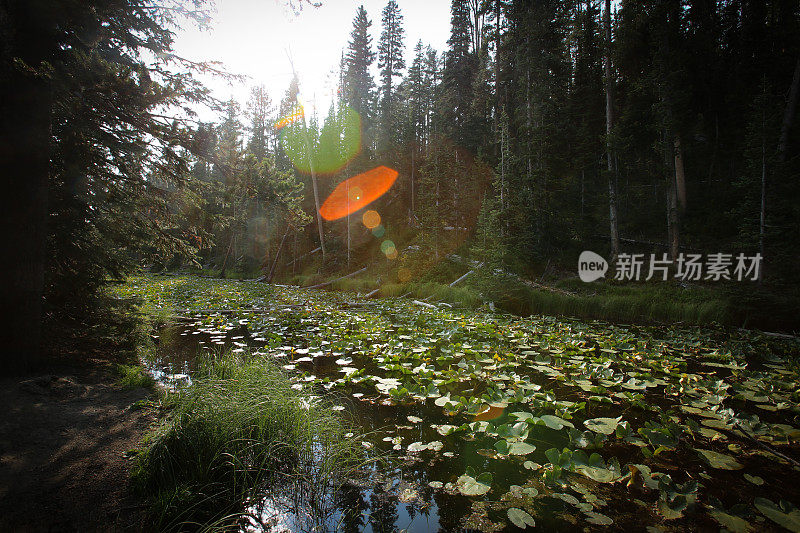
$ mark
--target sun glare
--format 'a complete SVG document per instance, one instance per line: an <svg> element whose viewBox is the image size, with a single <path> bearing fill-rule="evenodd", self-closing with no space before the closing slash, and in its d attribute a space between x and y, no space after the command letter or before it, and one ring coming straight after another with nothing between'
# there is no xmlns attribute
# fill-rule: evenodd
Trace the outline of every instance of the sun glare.
<svg viewBox="0 0 800 533"><path fill-rule="evenodd" d="M371 170L350 178L339 184L321 206L320 213L325 220L330 221L339 219L355 212L370 204L379 198L391 188L398 176L398 172L385 166L380 166ZM357 187L362 193L358 195L350 194Z"/></svg>

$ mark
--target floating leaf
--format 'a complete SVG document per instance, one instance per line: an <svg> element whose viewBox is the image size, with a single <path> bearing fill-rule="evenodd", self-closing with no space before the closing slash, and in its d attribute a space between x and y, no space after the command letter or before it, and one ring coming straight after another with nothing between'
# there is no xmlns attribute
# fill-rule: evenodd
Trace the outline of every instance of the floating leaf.
<svg viewBox="0 0 800 533"><path fill-rule="evenodd" d="M423 451L427 449L428 445L421 442L415 442L410 444L407 448L407 450L411 453L418 453Z"/></svg>
<svg viewBox="0 0 800 533"><path fill-rule="evenodd" d="M532 445L525 442L518 442L503 440L501 440L495 443L495 450L502 455L526 455L532 453L536 448Z"/></svg>
<svg viewBox="0 0 800 533"><path fill-rule="evenodd" d="M455 484L462 495L469 496L478 496L486 494L491 489L492 476L489 472L485 472L474 478L474 473L469 467L467 473L459 477Z"/></svg>
<svg viewBox="0 0 800 533"><path fill-rule="evenodd" d="M507 510L507 514L510 521L516 526L521 529L525 529L528 527L535 527L535 521L532 516L525 511L521 509L512 507Z"/></svg>
<svg viewBox="0 0 800 533"><path fill-rule="evenodd" d="M617 427L621 421L623 417L613 418L608 418L603 417L599 418L595 418L584 421L584 424L586 428L592 431L606 435L610 435L614 433Z"/></svg>
<svg viewBox="0 0 800 533"><path fill-rule="evenodd" d="M721 503L716 498L710 497L711 504L708 507L708 515L712 518L727 530L733 533L748 533L753 530L749 522L743 518L735 515L730 512L725 510ZM737 508L742 506L733 506Z"/></svg>
<svg viewBox="0 0 800 533"><path fill-rule="evenodd" d="M744 467L732 457L728 455L712 451L713 450L695 449L708 464L713 468L727 470L738 470Z"/></svg>
<svg viewBox="0 0 800 533"><path fill-rule="evenodd" d="M743 476L747 481L755 485L760 486L764 484L764 480L760 477L759 476L755 476L745 473Z"/></svg>
<svg viewBox="0 0 800 533"><path fill-rule="evenodd" d="M800 511L789 502L783 500L777 505L770 500L765 498L757 497L754 501L754 505L761 513L774 522L796 533L800 532Z"/></svg>
<svg viewBox="0 0 800 533"><path fill-rule="evenodd" d="M560 430L565 427L574 428L574 425L570 422L563 419L557 416L551 415L543 415L537 418L548 427L555 430Z"/></svg>
<svg viewBox="0 0 800 533"><path fill-rule="evenodd" d="M613 524L613 520L609 517L603 514L592 511L589 511L585 513L588 522L595 525L605 526Z"/></svg>

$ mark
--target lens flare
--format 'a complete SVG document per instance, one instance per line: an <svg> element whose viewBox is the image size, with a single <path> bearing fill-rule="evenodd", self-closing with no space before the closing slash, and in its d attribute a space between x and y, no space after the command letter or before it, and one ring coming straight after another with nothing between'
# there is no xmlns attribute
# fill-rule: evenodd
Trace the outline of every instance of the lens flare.
<svg viewBox="0 0 800 533"><path fill-rule="evenodd" d="M369 229L373 229L380 225L381 221L381 218L378 212L374 210L367 210L362 216L362 221L364 225Z"/></svg>
<svg viewBox="0 0 800 533"><path fill-rule="evenodd" d="M412 275L410 270L406 268L402 267L398 269L397 274L398 280L402 283L404 283L410 280Z"/></svg>
<svg viewBox="0 0 800 533"><path fill-rule="evenodd" d="M320 214L324 219L329 221L336 220L355 212L368 205L380 197L390 189L398 177L398 172L385 166L381 166L348 179L338 185L325 201L320 209ZM361 193L354 198L350 192L357 187Z"/></svg>
<svg viewBox="0 0 800 533"><path fill-rule="evenodd" d="M381 245L381 251L385 254L387 258L392 260L398 258L398 252L395 245L392 241L387 239Z"/></svg>
<svg viewBox="0 0 800 533"><path fill-rule="evenodd" d="M363 194L363 192L361 188L357 186L352 186L354 187L350 187L347 193L349 201L354 202L359 200Z"/></svg>
<svg viewBox="0 0 800 533"><path fill-rule="evenodd" d="M293 111L293 113L277 121L275 125L275 130L278 131L289 125L299 121L304 118L304 110L302 106L297 106Z"/></svg>
<svg viewBox="0 0 800 533"><path fill-rule="evenodd" d="M373 235L378 238L382 238L385 233L385 227L381 224L378 225L378 226L373 229L372 230Z"/></svg>
<svg viewBox="0 0 800 533"><path fill-rule="evenodd" d="M315 173L322 176L335 174L347 165L361 150L361 119L359 113L343 105L335 114L326 118L319 132L306 126L303 120L298 120L303 116L296 113L279 121L275 128L281 130L281 143L284 151L296 169L305 174Z"/></svg>

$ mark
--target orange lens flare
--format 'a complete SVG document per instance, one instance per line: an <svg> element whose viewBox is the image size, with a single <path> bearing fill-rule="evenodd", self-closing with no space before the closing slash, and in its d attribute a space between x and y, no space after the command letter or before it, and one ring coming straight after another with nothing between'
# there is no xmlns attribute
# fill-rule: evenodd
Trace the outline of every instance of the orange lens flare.
<svg viewBox="0 0 800 533"><path fill-rule="evenodd" d="M339 184L324 202L319 211L321 216L328 221L336 220L353 213L368 205L383 195L392 187L398 176L398 172L385 166L381 166L350 178ZM354 189L358 194L353 194Z"/></svg>
<svg viewBox="0 0 800 533"><path fill-rule="evenodd" d="M285 117L279 120L275 125L275 130L279 130L288 125L298 121L304 117L304 110L301 105L299 109L292 114Z"/></svg>
<svg viewBox="0 0 800 533"><path fill-rule="evenodd" d="M375 229L381 222L381 218L378 212L374 210L367 210L362 216L362 221L364 225L369 229Z"/></svg>

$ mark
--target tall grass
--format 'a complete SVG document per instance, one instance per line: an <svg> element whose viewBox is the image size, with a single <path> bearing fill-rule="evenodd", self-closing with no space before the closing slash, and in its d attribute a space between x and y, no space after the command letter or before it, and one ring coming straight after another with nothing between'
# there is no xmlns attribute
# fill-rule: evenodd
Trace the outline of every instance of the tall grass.
<svg viewBox="0 0 800 533"><path fill-rule="evenodd" d="M616 322L681 322L693 324L709 324L713 323L730 324L732 320L729 303L722 299L679 299L644 289L622 293L609 292L604 294L584 295L573 295L534 289L529 287L521 286L513 293L505 293L498 303L502 308L517 314L547 314L606 320Z"/></svg>
<svg viewBox="0 0 800 533"><path fill-rule="evenodd" d="M299 392L294 390L283 372L271 361L253 356L242 357L226 354L203 361L192 386L167 396L165 401L171 412L167 422L150 439L148 448L139 456L133 472L134 486L149 499L158 529L183 529L210 524L236 527L267 491L300 481L311 494L324 495L358 464L360 449L342 421L323 403L311 403Z"/></svg>

